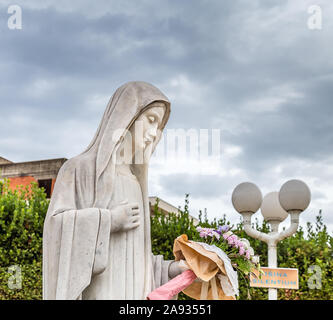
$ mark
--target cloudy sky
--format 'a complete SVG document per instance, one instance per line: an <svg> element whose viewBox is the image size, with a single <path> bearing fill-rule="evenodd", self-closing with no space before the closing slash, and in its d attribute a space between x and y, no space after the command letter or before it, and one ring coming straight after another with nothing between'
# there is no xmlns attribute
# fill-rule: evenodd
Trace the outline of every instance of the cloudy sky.
<svg viewBox="0 0 333 320"><path fill-rule="evenodd" d="M333 2L328 0L275 0L212 0L208 1L150 0L103 0L97 1L79 0L45 0L13 1L2 0L0 4L0 155L15 162L75 156L85 149L95 133L109 98L118 87L127 81L140 80L152 83L168 96L172 104L172 111L167 129L219 129L221 133L221 161L211 170L187 158L177 166L171 160L161 164L154 157L150 172L150 194L158 196L176 206L183 205L185 193L190 193L190 213L196 217L199 209L207 208L209 218L218 217L225 213L231 222L239 222L239 216L232 207L231 195L235 186L244 181L251 181L257 184L264 194L278 190L285 181L296 178L304 180L313 192L311 205L302 216L301 222L312 221L321 208L325 222L333 232L333 45ZM20 5L22 10L22 30L8 29L8 7L13 4ZM313 30L307 25L312 14L307 9L312 5L319 5L322 11L322 28Z"/></svg>

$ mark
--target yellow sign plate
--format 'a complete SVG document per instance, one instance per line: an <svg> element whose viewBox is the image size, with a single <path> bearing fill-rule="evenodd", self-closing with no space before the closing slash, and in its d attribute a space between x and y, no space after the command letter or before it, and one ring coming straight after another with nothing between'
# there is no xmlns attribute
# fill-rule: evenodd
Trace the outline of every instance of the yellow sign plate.
<svg viewBox="0 0 333 320"><path fill-rule="evenodd" d="M261 275L261 278L259 278L259 273L256 269L252 272L257 276L250 275L250 286L253 287L271 288L292 289L299 289L298 273L298 269L292 268L273 268L261 267L262 271L265 273Z"/></svg>

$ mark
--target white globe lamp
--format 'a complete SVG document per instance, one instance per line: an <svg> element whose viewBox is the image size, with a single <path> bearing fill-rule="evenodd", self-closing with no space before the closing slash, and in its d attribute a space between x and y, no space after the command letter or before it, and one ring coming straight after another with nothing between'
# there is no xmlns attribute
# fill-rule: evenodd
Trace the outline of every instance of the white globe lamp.
<svg viewBox="0 0 333 320"><path fill-rule="evenodd" d="M262 201L262 195L260 189L254 184L249 182L245 182L238 185L234 190L232 194L232 203L236 211L241 214L245 213L249 213L253 214L258 211L261 205Z"/></svg>
<svg viewBox="0 0 333 320"><path fill-rule="evenodd" d="M273 231L277 232L279 224L283 221L288 217L288 213L281 207L279 200L279 192L269 192L263 199L261 207L261 212L265 220L270 223L271 226Z"/></svg>
<svg viewBox="0 0 333 320"><path fill-rule="evenodd" d="M285 183L282 186L279 193L279 201L283 209L288 212L295 211L301 212L305 210L308 206L311 200L311 193L309 188L303 181L299 180L290 180Z"/></svg>

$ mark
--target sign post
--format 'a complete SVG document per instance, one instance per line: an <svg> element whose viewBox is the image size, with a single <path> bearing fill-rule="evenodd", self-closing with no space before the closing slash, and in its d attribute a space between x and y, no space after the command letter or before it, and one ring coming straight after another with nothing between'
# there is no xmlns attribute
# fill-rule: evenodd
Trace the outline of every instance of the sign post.
<svg viewBox="0 0 333 320"><path fill-rule="evenodd" d="M263 273L259 279L259 273L257 270L253 270L254 276L251 273L250 278L250 286L252 287L265 288L269 288L269 290L277 290L277 288L282 289L299 289L298 273L298 269L290 268L273 268L261 267Z"/></svg>

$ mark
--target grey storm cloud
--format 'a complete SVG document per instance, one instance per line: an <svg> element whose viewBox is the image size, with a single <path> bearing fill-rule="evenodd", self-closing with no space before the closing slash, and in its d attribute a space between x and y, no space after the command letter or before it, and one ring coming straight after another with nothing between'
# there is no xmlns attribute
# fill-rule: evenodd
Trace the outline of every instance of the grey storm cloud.
<svg viewBox="0 0 333 320"><path fill-rule="evenodd" d="M233 179L222 177L207 175L197 175L199 176L188 174L170 174L168 175L161 175L159 180L161 185L168 195L181 196L185 195L187 192L191 197L202 198L214 198L219 197L224 194L238 183Z"/></svg>
<svg viewBox="0 0 333 320"><path fill-rule="evenodd" d="M307 159L315 161L319 161L324 158L332 155L333 137L333 111L332 107L333 95L330 89L332 86L332 80L327 79L314 81L310 88L308 83L303 88L304 97L296 99L296 101L284 102L277 111L261 113L247 116L246 123L250 131L249 133L232 137L231 141L244 147L243 161L253 165L253 169L257 170L262 169L265 164L269 165L273 162L277 163L292 158Z"/></svg>
<svg viewBox="0 0 333 320"><path fill-rule="evenodd" d="M333 5L325 1L316 1L323 8L323 30L312 31L307 28L308 6L313 5L311 1L238 0L234 1L125 1L63 1L15 1L22 7L23 29L14 31L7 28L7 7L13 3L5 0L0 3L0 37L1 41L0 60L0 156L16 161L25 161L55 157L73 157L88 145L99 123L109 98L117 88L126 81L143 80L158 86L171 99L172 111L168 128L222 129L222 144L239 146L242 151L233 161L234 166L242 169L250 177L258 177L269 184L269 178L264 178L274 166L296 159L318 166L333 158L333 118L332 97L333 69L331 40L333 36ZM239 178L198 175L161 175L159 181L164 193L190 193L211 199L218 196L222 190L230 193ZM284 176L297 172L284 165ZM319 169L308 174L324 179ZM317 189L316 198L324 198L323 194Z"/></svg>

